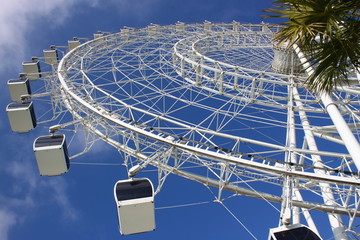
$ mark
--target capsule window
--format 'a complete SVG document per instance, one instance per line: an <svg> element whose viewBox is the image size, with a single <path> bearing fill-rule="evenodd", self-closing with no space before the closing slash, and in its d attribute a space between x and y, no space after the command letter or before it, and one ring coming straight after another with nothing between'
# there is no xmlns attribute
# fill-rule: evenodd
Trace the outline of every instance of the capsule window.
<svg viewBox="0 0 360 240"><path fill-rule="evenodd" d="M292 226L284 226L270 230L270 233L269 240L322 240L318 235L309 228L303 225L294 225Z"/></svg>
<svg viewBox="0 0 360 240"><path fill-rule="evenodd" d="M147 197L152 197L153 191L152 187L149 181L145 180L135 180L133 181L123 182L116 185L116 190L117 200L120 201L142 198Z"/></svg>

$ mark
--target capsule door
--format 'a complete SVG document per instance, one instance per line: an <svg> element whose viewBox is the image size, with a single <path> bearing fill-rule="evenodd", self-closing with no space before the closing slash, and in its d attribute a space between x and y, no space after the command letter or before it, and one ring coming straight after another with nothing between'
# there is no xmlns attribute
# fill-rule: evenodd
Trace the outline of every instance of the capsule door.
<svg viewBox="0 0 360 240"><path fill-rule="evenodd" d="M116 203L118 216L120 234L124 235L133 234L151 231L155 230L154 194L153 186L150 180L146 178L140 179L134 179L122 180L117 182L114 187L114 195Z"/></svg>

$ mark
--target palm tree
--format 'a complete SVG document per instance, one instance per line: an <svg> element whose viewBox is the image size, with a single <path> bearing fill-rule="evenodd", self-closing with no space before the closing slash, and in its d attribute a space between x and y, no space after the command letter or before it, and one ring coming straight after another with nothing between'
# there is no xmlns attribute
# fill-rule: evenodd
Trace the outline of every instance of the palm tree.
<svg viewBox="0 0 360 240"><path fill-rule="evenodd" d="M349 73L354 70L359 71L360 63L360 0L275 0L275 8L264 11L273 14L264 17L286 18L287 20L281 24L284 27L275 35L275 39L280 45L285 42L290 43L288 46L298 45L308 59L310 66L314 68L314 73L308 77L306 84L309 89L319 93L324 91L328 92L332 91L335 87L349 84Z"/></svg>

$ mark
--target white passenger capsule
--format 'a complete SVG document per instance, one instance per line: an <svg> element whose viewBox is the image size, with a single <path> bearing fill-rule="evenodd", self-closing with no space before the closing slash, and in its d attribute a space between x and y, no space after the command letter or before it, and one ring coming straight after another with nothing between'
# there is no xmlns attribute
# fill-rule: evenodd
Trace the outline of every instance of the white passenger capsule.
<svg viewBox="0 0 360 240"><path fill-rule="evenodd" d="M65 135L52 135L50 136L43 136L39 137L34 141L33 148L36 158L40 175L57 176L66 173L70 169L70 164L66 142Z"/></svg>
<svg viewBox="0 0 360 240"><path fill-rule="evenodd" d="M120 234L125 235L146 232L155 230L154 196L153 186L150 180L146 178L139 179L134 179L122 180L117 182L114 187L114 195L117 207L119 226Z"/></svg>
<svg viewBox="0 0 360 240"><path fill-rule="evenodd" d="M36 127L37 123L33 106L32 102L25 102L23 103L15 102L7 105L6 109L8 116L8 117L12 131L21 133L25 133L28 132Z"/></svg>

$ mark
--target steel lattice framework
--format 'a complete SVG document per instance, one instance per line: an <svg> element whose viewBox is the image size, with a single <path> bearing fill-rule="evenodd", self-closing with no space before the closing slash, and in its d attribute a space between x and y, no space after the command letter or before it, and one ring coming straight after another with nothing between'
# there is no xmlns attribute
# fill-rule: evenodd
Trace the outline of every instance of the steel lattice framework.
<svg viewBox="0 0 360 240"><path fill-rule="evenodd" d="M86 42L66 53L59 63L52 65L52 70L44 77L47 92L51 92L54 118L65 112L70 112L75 123L82 126L95 139L102 139L124 153L124 161L129 167L139 164L141 169L151 165L159 169L159 191L169 172L219 189L219 201L223 190L272 202L281 203L282 212L281 217L286 219L287 209L301 208L304 215L311 209L326 212L348 231L355 227L360 211L359 189L360 185L358 171L344 143L320 98L304 88L306 73L297 67L298 57L295 52L273 47L272 36L279 29L265 24L215 24L207 22L201 24L177 24L166 26L151 25L142 29L123 28L119 33L105 35ZM333 92L331 97L355 137L359 140L359 96L358 79L352 78L355 84ZM93 141L88 141L89 148ZM345 215L341 221L340 215Z"/></svg>

